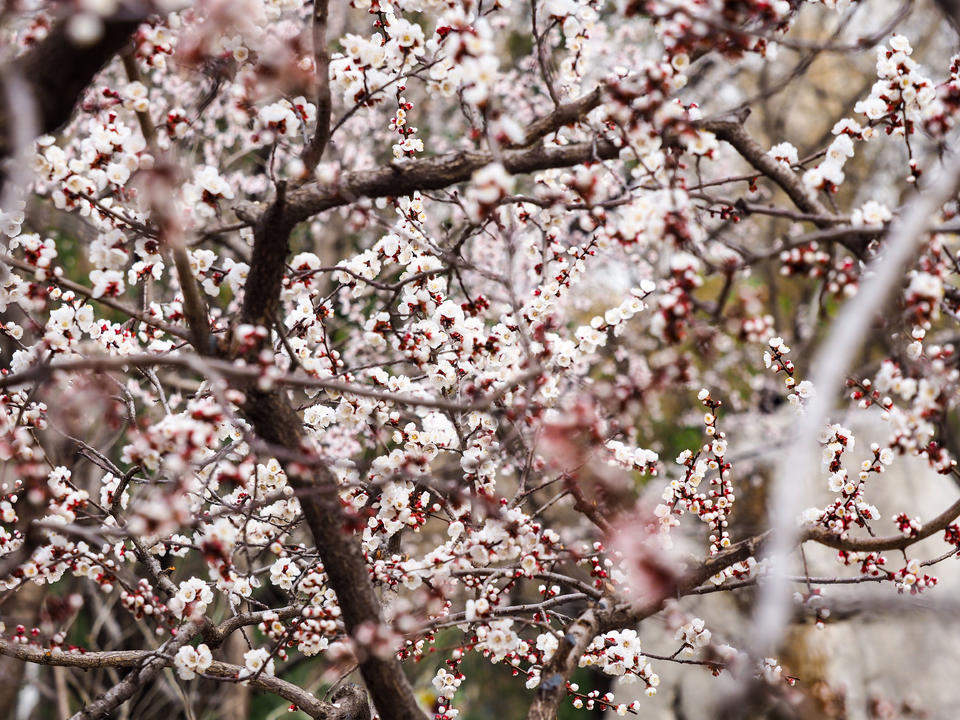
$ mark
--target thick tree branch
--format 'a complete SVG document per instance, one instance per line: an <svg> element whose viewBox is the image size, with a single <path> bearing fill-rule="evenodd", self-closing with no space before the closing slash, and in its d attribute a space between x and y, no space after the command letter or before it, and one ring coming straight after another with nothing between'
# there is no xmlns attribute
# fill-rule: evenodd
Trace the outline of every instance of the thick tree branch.
<svg viewBox="0 0 960 720"><path fill-rule="evenodd" d="M254 229L254 243L241 313L241 322L266 327L278 313L280 291L291 232L296 223L290 219L286 204L286 182L280 182L277 187L276 198L256 222Z"/></svg>
<svg viewBox="0 0 960 720"><path fill-rule="evenodd" d="M179 283L183 297L183 309L190 332L190 341L199 354L205 355L211 352L207 307L198 283L192 271L187 250L179 237L170 241L171 249Z"/></svg>
<svg viewBox="0 0 960 720"><path fill-rule="evenodd" d="M54 132L68 121L79 98L93 78L130 39L135 30L148 13L145 6L140 13L129 12L104 20L101 37L91 45L80 45L71 38L66 20L57 23L44 40L14 60L12 70L26 82L33 94L37 107L40 133ZM6 107L6 93L0 93L3 104L0 108L0 160L12 151L8 134L10 119L17 109Z"/></svg>
<svg viewBox="0 0 960 720"><path fill-rule="evenodd" d="M544 667L541 673L541 680L536 696L527 713L527 720L554 720L557 716L557 708L567 694L566 683L578 665L579 660L590 643L600 630L601 621L595 608L588 608L569 626L550 660Z"/></svg>
<svg viewBox="0 0 960 720"><path fill-rule="evenodd" d="M572 101L558 105L554 111L543 117L533 122L527 127L524 138L518 147L527 147L551 133L556 131L565 126L583 119L590 111L599 106L603 98L603 88L599 86L591 92Z"/></svg>
<svg viewBox="0 0 960 720"><path fill-rule="evenodd" d="M340 501L337 480L326 466L318 466L311 474L287 464L288 479L295 489L302 492L300 502L307 525L311 532L330 584L337 596L346 630L353 637L362 629L376 630L381 624L380 609L360 544L349 528L349 520ZM424 716L417 705L412 688L391 647L357 647L359 669L379 714L387 720L423 720ZM302 421L282 392L260 392L249 387L243 411L260 438L270 443L296 451L303 450L305 439Z"/></svg>
<svg viewBox="0 0 960 720"><path fill-rule="evenodd" d="M418 191L441 189L470 179L474 172L496 160L491 152L452 152L438 157L398 162L382 168L345 173L337 184L332 186L313 184L307 185L290 193L285 217L288 222L298 223L321 211L351 203L360 197L399 197ZM538 145L525 149L505 150L502 154L503 165L510 174L524 174L552 168L568 167L589 162L616 158L621 150L606 139L563 146L550 146Z"/></svg>
<svg viewBox="0 0 960 720"><path fill-rule="evenodd" d="M310 184L289 193L284 219L295 224L317 213L355 201L359 197L398 197L417 191L441 189L468 180L474 172L496 160L492 153L461 151L434 157L394 163L387 167L347 173L333 186ZM698 128L712 132L735 148L742 157L761 174L773 180L818 227L827 227L841 220L808 192L797 174L774 159L747 133L740 121L727 119L709 119L695 123ZM505 150L502 154L503 165L510 174L521 174L616 158L621 150L608 140L598 140L561 146L543 145ZM602 90L598 88L591 93L564 105L529 126L523 144L529 145L565 125L576 121L598 105L602 98Z"/></svg>

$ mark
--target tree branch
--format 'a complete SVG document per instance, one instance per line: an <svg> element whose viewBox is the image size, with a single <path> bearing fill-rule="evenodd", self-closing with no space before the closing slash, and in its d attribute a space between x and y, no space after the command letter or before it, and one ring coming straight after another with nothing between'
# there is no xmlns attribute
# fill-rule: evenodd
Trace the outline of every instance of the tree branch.
<svg viewBox="0 0 960 720"><path fill-rule="evenodd" d="M54 132L68 121L79 98L94 77L130 39L140 23L148 14L146 7L141 7L139 13L128 10L104 20L102 34L95 43L87 45L77 44L70 36L67 19L57 23L42 41L12 62L12 71L24 79L33 94L36 102L40 133ZM6 93L0 93L3 103L0 107L0 159L7 157L12 150L8 133L10 118L17 110L6 106Z"/></svg>
<svg viewBox="0 0 960 720"><path fill-rule="evenodd" d="M463 151L445 154L437 157L398 162L383 168L346 173L334 187L315 184L306 185L290 193L285 217L288 222L297 223L325 210L351 203L359 197L400 197L417 191L441 189L470 179L474 172L495 161L493 153ZM522 174L553 168L568 167L589 162L616 158L621 150L609 141L599 140L562 146L538 146L502 151L502 160L506 170L512 174Z"/></svg>
<svg viewBox="0 0 960 720"><path fill-rule="evenodd" d="M0 389L22 385L35 380L42 380L59 373L85 370L104 371L131 368L173 367L191 370L203 376L214 373L245 383L255 381L262 377L261 369L214 358L203 358L190 354L172 355L139 354L126 356L96 356L66 360L55 363L38 364L20 372L0 377ZM380 401L461 412L489 409L495 401L520 384L535 377L541 371L534 369L520 375L500 388L487 393L473 401L459 402L442 398L424 397L388 392L364 385L301 375L282 375L270 378L271 384L295 388L320 388L333 392L372 398Z"/></svg>
<svg viewBox="0 0 960 720"><path fill-rule="evenodd" d="M960 516L960 498L939 515L923 525L919 530L909 535L900 534L891 536L874 538L843 538L829 533L820 527L806 531L802 536L802 540L811 540L829 547L850 552L877 552L893 550L902 550L943 530Z"/></svg>
<svg viewBox="0 0 960 720"><path fill-rule="evenodd" d="M797 207L806 213L823 218L832 218L833 214L816 198L811 195L804 186L800 178L794 171L767 154L759 144L746 132L742 120L715 119L698 122L698 127L711 132L729 144L753 167L762 174L774 181L791 199ZM817 218L812 221L819 227L826 227L835 221Z"/></svg>
<svg viewBox="0 0 960 720"><path fill-rule="evenodd" d="M305 166L304 171L305 177L311 177L322 156L331 133L331 119L332 105L329 81L329 68L330 58L326 45L326 37L328 17L328 0L316 0L314 4L312 39L313 37L315 74L316 126L314 134L304 150L302 157Z"/></svg>
<svg viewBox="0 0 960 720"><path fill-rule="evenodd" d="M331 586L336 594L346 630L354 638L361 629L377 629L381 623L380 608L360 544L348 527L348 519L340 502L337 479L327 467L319 465L311 475L287 463L288 480L296 490L301 491L300 502L307 525L310 530ZM411 686L392 648L374 647L357 647L358 665L366 686L381 717L392 720L425 720L418 706ZM282 392L263 392L251 387L247 389L247 399L242 409L258 436L267 442L296 451L301 451L306 441L302 421Z"/></svg>
<svg viewBox="0 0 960 720"><path fill-rule="evenodd" d="M176 636L171 638L156 652L147 652L140 663L135 664L138 669L133 670L121 681L72 716L70 720L93 720L107 716L135 693L139 688L153 680L171 661L162 655L173 655L199 633L200 628L193 622L182 627Z"/></svg>
<svg viewBox="0 0 960 720"><path fill-rule="evenodd" d="M173 665L172 653L166 652L162 656L147 650L89 652L55 652L37 647L0 640L0 654L26 662L57 667L72 667L87 670L95 670L107 668L136 668L149 660L156 664L158 670ZM366 720L369 716L366 699L356 686L348 685L332 698L337 704L320 701L313 695L297 685L264 673L260 673L246 681L254 688L276 695L288 701L316 720ZM202 676L231 681L237 680L244 668L215 660ZM95 717L88 714L92 705L74 717Z"/></svg>

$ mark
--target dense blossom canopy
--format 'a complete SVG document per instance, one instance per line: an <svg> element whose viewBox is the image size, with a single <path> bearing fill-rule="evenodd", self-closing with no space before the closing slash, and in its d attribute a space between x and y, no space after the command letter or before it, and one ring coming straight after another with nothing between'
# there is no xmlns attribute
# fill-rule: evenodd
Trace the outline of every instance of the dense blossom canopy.
<svg viewBox="0 0 960 720"><path fill-rule="evenodd" d="M39 717L112 718L124 706L138 717L264 717L287 708L317 718L449 719L472 714L470 685L512 680L531 720L579 709L641 715L665 688L664 667L718 676L704 706L713 718L796 707L813 682L780 655L787 620L832 624L831 588L881 586L889 596L936 595L938 566L960 551L960 500L926 516L908 502L883 502L884 473L905 462L928 469L926 487L956 479L957 325L960 321L957 126L960 104L955 6L879 0L375 0L25 1L4 3L0 19L0 235L0 670L0 704ZM697 609L735 595L757 619L751 635L704 621ZM804 548L829 547L834 570L816 576ZM857 408L884 428L857 443ZM47 707L19 692L24 676L56 701ZM250 710L251 691L273 698ZM31 664L55 666L37 680Z"/></svg>

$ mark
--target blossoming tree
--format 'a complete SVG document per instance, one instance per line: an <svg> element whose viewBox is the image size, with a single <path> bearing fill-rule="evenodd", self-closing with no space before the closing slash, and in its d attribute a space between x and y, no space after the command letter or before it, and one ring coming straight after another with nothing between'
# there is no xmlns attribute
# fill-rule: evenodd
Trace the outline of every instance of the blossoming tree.
<svg viewBox="0 0 960 720"><path fill-rule="evenodd" d="M252 717L251 692L316 719L447 719L470 714L469 684L514 677L531 720L554 718L562 708L641 714L666 665L718 676L712 716L736 717L788 700L805 685L776 659L790 613L830 624L830 586L880 584L892 595L935 591L937 566L960 550L960 500L925 518L909 507L879 507L873 491L887 467L918 457L937 475L959 479L950 417L957 405L958 235L960 168L952 146L960 103L960 56L948 57L958 8L913 3L698 0L205 0L196 3L75 0L3 4L0 115L2 274L0 278L0 600L1 710L43 717ZM759 439L760 453L783 458L760 486L738 474L744 417L788 417L781 445ZM754 636L736 636L693 615L688 599L742 596L757 618ZM824 56L850 63L841 101L783 114L814 83ZM887 424L883 441L857 443L844 418L857 405ZM835 572L813 576L802 552L813 545L835 550ZM666 623L676 643L652 648L643 637L651 622ZM932 19L936 36L919 51L922 23ZM805 502L817 486L829 499Z"/></svg>

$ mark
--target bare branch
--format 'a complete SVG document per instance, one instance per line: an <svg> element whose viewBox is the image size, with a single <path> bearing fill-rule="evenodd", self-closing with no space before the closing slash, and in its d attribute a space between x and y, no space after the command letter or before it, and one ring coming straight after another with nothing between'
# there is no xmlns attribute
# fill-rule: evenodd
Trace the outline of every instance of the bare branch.
<svg viewBox="0 0 960 720"><path fill-rule="evenodd" d="M311 139L305 148L302 156L305 177L311 177L320 160L331 134L331 119L332 105L329 80L329 68L330 58L327 45L328 0L316 0L314 4L312 34L314 50L315 94L317 110L316 115L316 128Z"/></svg>

